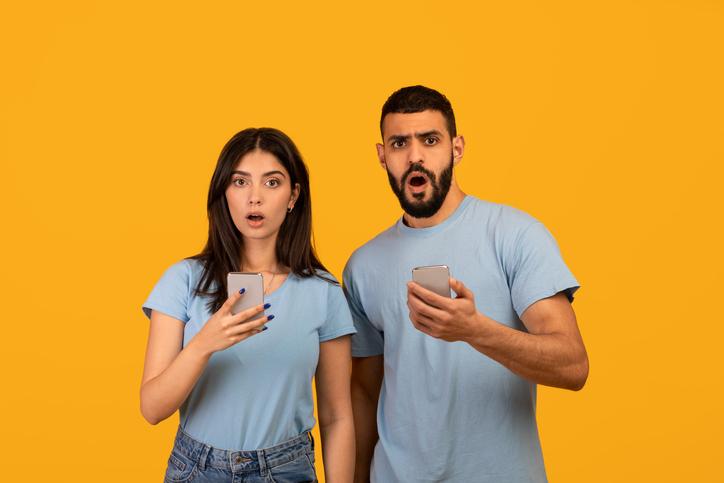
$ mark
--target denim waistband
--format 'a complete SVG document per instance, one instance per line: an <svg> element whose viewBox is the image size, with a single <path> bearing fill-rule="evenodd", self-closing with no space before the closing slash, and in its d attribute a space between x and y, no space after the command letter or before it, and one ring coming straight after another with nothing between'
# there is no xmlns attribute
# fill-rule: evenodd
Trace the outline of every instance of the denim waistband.
<svg viewBox="0 0 724 483"><path fill-rule="evenodd" d="M196 440L186 433L179 426L174 445L174 450L179 451L192 461L196 462L201 470L210 467L231 471L235 473L242 472L258 472L265 474L268 468L272 468L291 461L305 454L314 454L314 443L310 432L306 432L300 435L268 448L245 451L238 451L218 449Z"/></svg>

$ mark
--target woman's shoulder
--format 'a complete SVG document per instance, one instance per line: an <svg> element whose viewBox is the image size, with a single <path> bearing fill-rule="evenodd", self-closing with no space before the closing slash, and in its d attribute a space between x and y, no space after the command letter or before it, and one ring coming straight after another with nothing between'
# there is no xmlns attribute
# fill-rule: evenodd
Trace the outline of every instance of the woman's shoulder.
<svg viewBox="0 0 724 483"><path fill-rule="evenodd" d="M186 283L192 285L196 283L202 275L204 266L202 261L194 258L185 258L174 263L167 268L164 273L163 278L169 280L173 280Z"/></svg>

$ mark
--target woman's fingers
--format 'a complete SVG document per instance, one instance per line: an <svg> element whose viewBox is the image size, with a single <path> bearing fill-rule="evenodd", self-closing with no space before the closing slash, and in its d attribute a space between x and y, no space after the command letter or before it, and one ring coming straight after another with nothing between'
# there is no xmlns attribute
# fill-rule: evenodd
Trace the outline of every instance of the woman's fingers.
<svg viewBox="0 0 724 483"><path fill-rule="evenodd" d="M232 324L236 325L244 322L247 320L252 318L270 307L270 304L265 304L263 305L258 305L245 310L240 312L236 314L231 317Z"/></svg>
<svg viewBox="0 0 724 483"><path fill-rule="evenodd" d="M260 332L263 330L263 326L274 316L264 316L258 319L251 321L239 324L228 331L233 335L237 336L245 334L252 335Z"/></svg>
<svg viewBox="0 0 724 483"><path fill-rule="evenodd" d="M245 290L242 288L239 292L235 292L230 295L222 306L225 311L231 313L232 308L235 303L240 300Z"/></svg>

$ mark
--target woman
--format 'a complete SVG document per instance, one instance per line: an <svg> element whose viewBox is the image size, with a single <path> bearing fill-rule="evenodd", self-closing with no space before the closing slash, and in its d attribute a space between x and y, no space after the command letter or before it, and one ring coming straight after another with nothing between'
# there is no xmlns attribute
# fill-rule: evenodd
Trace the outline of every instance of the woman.
<svg viewBox="0 0 724 483"><path fill-rule="evenodd" d="M311 379L315 375L326 482L351 482L354 469L354 432L349 390L351 317L341 289L317 258L311 244L311 205L308 173L295 144L283 133L272 128L247 129L235 135L222 150L211 182L207 204L209 223L208 241L202 253L169 267L142 306L151 323L141 391L141 413L153 425L180 411L180 425L166 473L166 481L243 482L289 482L316 481L311 430L314 424ZM229 272L262 272L266 303L233 315L230 308L244 295L238 292L227 298L226 278ZM250 320L267 308L269 315Z"/></svg>

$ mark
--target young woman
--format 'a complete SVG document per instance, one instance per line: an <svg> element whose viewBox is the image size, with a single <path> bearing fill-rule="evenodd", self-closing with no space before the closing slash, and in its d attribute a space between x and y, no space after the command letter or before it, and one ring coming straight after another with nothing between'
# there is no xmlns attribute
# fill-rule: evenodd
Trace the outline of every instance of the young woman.
<svg viewBox="0 0 724 483"><path fill-rule="evenodd" d="M209 224L208 242L200 254L172 265L154 288L142 308L151 321L141 392L141 413L153 425L180 411L180 425L166 471L167 482L315 482L313 441L309 432L314 424L311 379L315 375L326 482L352 482L354 467L354 432L349 389L350 359L350 336L355 330L341 288L318 260L311 244L311 202L307 169L294 143L283 133L272 128L247 129L235 135L222 150L211 182L207 204ZM230 307L244 295L238 292L227 298L226 278L229 272L262 272L266 303L233 315ZM252 321L255 315L265 311L266 315Z"/></svg>

